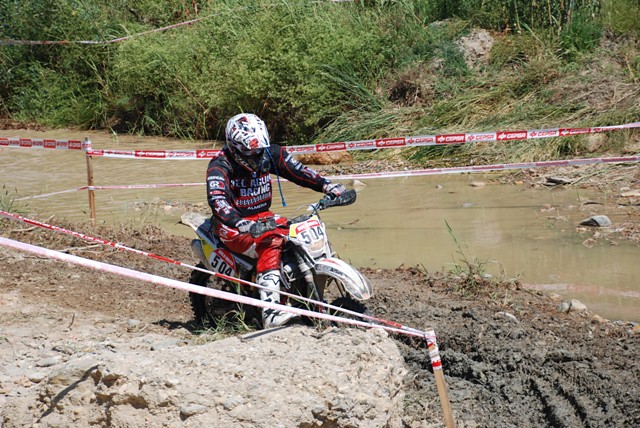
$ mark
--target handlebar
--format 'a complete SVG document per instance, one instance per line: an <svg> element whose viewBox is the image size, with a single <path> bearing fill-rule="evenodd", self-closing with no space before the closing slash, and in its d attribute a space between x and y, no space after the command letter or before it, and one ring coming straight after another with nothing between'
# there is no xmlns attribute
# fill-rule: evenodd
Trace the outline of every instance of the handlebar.
<svg viewBox="0 0 640 428"><path fill-rule="evenodd" d="M309 206L308 210L313 212L311 215L305 214L295 217L289 220L289 224L305 221L312 215L324 209L336 206L343 206L353 204L356 200L357 194L355 190L351 189L344 192L339 197L333 197L330 195L326 195L316 203ZM274 217L268 217L266 218L258 219L251 227L249 232L254 239L269 231L274 230L278 227Z"/></svg>

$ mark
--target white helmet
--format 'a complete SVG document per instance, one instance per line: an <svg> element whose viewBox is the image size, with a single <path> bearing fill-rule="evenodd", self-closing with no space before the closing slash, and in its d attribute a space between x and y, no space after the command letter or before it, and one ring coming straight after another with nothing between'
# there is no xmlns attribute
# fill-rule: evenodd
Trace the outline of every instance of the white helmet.
<svg viewBox="0 0 640 428"><path fill-rule="evenodd" d="M226 126L225 135L227 145L231 153L235 160L246 168L253 171L260 172L265 172L270 169L269 158L265 149L270 146L269 134L265 124L257 115L241 113L229 119Z"/></svg>

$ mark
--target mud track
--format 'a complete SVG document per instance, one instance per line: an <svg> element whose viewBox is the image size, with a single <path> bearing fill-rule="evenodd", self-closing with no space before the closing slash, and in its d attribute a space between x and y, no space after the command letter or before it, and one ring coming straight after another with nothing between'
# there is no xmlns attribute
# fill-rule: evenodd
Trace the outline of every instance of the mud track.
<svg viewBox="0 0 640 428"><path fill-rule="evenodd" d="M558 300L542 293L528 290L517 282L490 282L483 279L424 272L417 268L391 270L363 270L373 283L376 295L369 305L374 315L421 329L435 327L452 405L458 427L640 427L640 327L632 323L606 321L588 312L558 312ZM18 293L43 307L56 306L84 313L128 319L135 318L155 325L160 331L183 327L195 332L187 297L181 292L160 287L144 287L127 280L1 249L0 258L3 274L0 283L1 294ZM2 236L176 279L187 280L190 273L181 267L113 249L91 246L73 237L40 230L33 230L5 221L0 223ZM404 427L441 426L442 413L425 343L420 340L396 337L410 371L405 382L406 402ZM58 226L82 231L145 251L192 263L187 238L166 235L162 230L151 226L136 230L124 226L117 228L55 222ZM3 336L9 335L12 319L3 319ZM38 324L38 314L31 314L35 330Z"/></svg>

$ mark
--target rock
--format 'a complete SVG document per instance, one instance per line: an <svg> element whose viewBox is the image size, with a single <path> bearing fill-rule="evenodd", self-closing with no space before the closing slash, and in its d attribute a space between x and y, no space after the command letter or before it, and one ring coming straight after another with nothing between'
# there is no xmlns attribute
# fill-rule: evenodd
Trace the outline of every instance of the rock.
<svg viewBox="0 0 640 428"><path fill-rule="evenodd" d="M507 312L499 311L494 316L494 318L504 317L516 323L519 323L517 317L512 314Z"/></svg>
<svg viewBox="0 0 640 428"><path fill-rule="evenodd" d="M587 311L587 306L578 300L573 298L570 302L569 311L572 312L582 312Z"/></svg>
<svg viewBox="0 0 640 428"><path fill-rule="evenodd" d="M596 314L592 317L591 322L594 324L604 324L609 321L608 320L597 314Z"/></svg>
<svg viewBox="0 0 640 428"><path fill-rule="evenodd" d="M565 301L563 301L558 304L557 308L556 308L558 312L565 313L569 312L570 308L570 303Z"/></svg>
<svg viewBox="0 0 640 428"><path fill-rule="evenodd" d="M486 62L494 42L494 39L488 31L483 29L474 29L467 36L461 37L456 44L462 49L464 58L466 63L469 68L478 68Z"/></svg>
<svg viewBox="0 0 640 428"><path fill-rule="evenodd" d="M40 367L42 368L49 367L53 366L61 361L61 360L60 356L54 356L50 357L44 358L36 362L36 367Z"/></svg>
<svg viewBox="0 0 640 428"><path fill-rule="evenodd" d="M481 188L486 186L486 183L484 182L477 181L474 181L469 183L469 185L472 187Z"/></svg>
<svg viewBox="0 0 640 428"><path fill-rule="evenodd" d="M548 183L549 183L553 185L564 185L571 184L572 180L569 179L564 177L558 176L553 176L549 177L546 177L547 184Z"/></svg>
<svg viewBox="0 0 640 428"><path fill-rule="evenodd" d="M186 419L191 416L202 413L206 412L208 409L206 406L198 404L189 404L180 408L180 416L182 420Z"/></svg>
<svg viewBox="0 0 640 428"><path fill-rule="evenodd" d="M367 184L359 180L355 179L352 183L353 188L357 191L362 189L366 187L367 185Z"/></svg>
<svg viewBox="0 0 640 428"><path fill-rule="evenodd" d="M142 336L134 343L123 341L114 350L104 349L73 359L50 373L47 381L34 385L25 378L24 393L6 397L0 417L6 427L31 426L99 426L110 420L110 426L254 426L258 427L323 426L391 427L402 426L404 383L407 367L395 341L385 331L334 328L321 335L313 328L295 326L263 334L241 338L233 337L200 345L177 346L153 352L141 351L142 344L160 342L155 335ZM43 376L32 376L36 380Z"/></svg>
<svg viewBox="0 0 640 428"><path fill-rule="evenodd" d="M635 197L639 197L640 199L640 190L636 189L637 190L631 190L625 191L620 194L620 197L631 198Z"/></svg>
<svg viewBox="0 0 640 428"><path fill-rule="evenodd" d="M593 153L597 151L605 144L607 137L605 134L591 134L587 136L586 149L589 153Z"/></svg>
<svg viewBox="0 0 640 428"><path fill-rule="evenodd" d="M607 227L611 226L612 224L611 220L605 215L595 215L581 221L578 225L584 226Z"/></svg>

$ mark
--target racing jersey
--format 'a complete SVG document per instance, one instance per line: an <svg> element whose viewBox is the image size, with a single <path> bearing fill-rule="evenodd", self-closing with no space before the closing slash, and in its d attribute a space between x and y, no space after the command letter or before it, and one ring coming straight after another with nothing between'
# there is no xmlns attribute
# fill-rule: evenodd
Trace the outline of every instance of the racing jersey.
<svg viewBox="0 0 640 428"><path fill-rule="evenodd" d="M321 192L324 184L328 182L315 171L307 167L292 157L281 145L272 144L266 149L271 153L270 171L259 173L248 169L236 162L226 146L219 154L210 161L207 170L207 201L213 212L212 221L218 221L234 229L239 221L246 217L264 212L270 209L272 198L272 185L269 173L276 174L296 184Z"/></svg>

